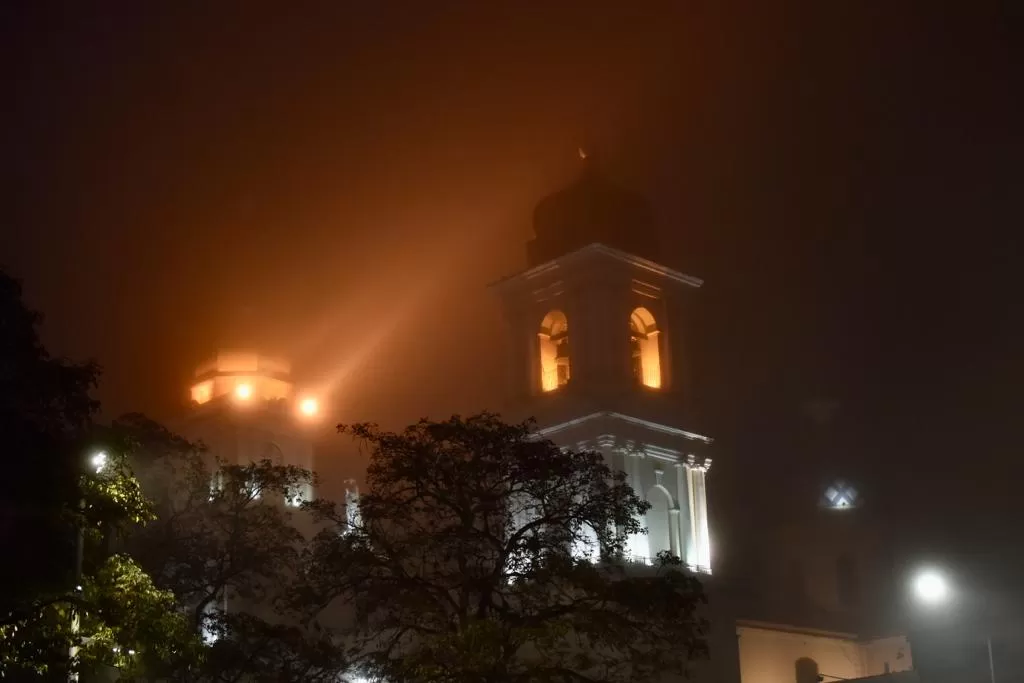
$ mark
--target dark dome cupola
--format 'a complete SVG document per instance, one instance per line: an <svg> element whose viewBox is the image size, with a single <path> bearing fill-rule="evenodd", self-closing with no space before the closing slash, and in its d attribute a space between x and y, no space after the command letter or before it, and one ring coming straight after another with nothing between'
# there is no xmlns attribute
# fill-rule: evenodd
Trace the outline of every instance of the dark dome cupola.
<svg viewBox="0 0 1024 683"><path fill-rule="evenodd" d="M645 199L613 184L586 158L581 176L570 186L541 200L534 211L534 230L536 237L527 244L528 265L533 266L554 259L592 243L600 243L647 258L657 258L654 212Z"/></svg>

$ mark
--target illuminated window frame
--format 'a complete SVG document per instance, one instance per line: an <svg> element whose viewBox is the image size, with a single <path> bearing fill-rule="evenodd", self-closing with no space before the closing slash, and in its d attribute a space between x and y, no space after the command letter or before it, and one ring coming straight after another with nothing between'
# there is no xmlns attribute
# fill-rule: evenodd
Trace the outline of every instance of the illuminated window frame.
<svg viewBox="0 0 1024 683"><path fill-rule="evenodd" d="M562 311L556 309L548 312L542 321L538 332L540 375L540 387L543 392L552 392L568 384L571 378L571 352L569 344L568 323L566 316Z"/></svg>
<svg viewBox="0 0 1024 683"><path fill-rule="evenodd" d="M630 330L634 377L639 384L652 389L661 389L663 381L661 366L660 333L653 315L646 307L637 307L630 314Z"/></svg>

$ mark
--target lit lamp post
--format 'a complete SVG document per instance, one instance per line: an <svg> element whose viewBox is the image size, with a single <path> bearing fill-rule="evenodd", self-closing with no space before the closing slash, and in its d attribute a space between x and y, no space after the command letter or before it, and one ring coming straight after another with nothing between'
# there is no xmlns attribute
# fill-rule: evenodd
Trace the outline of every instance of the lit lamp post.
<svg viewBox="0 0 1024 683"><path fill-rule="evenodd" d="M315 398L309 397L305 397L298 403L298 410L301 416L306 419L311 419L316 418L319 411L319 403Z"/></svg>
<svg viewBox="0 0 1024 683"><path fill-rule="evenodd" d="M83 575L84 543L84 529L80 519L76 535L74 578L76 594L81 595ZM71 665L73 668L80 648L77 636L80 632L81 618L80 611L75 607L71 608L71 628L74 639L69 650ZM96 474L100 474L106 466L108 461L108 454L101 450L93 453L88 461ZM71 670L68 680L76 683L79 679L77 671ZM84 497L79 500L80 511L84 514L86 502Z"/></svg>
<svg viewBox="0 0 1024 683"><path fill-rule="evenodd" d="M921 571L915 578L913 584L914 594L918 601L929 606L934 606L945 604L949 597L949 586L946 577L938 571L933 569L927 569Z"/></svg>
<svg viewBox="0 0 1024 683"><path fill-rule="evenodd" d="M951 591L949 581L943 573L936 569L925 569L918 572L913 579L912 590L917 602L927 607L935 608L948 604ZM990 683L996 683L991 636L986 636L986 642L989 666Z"/></svg>

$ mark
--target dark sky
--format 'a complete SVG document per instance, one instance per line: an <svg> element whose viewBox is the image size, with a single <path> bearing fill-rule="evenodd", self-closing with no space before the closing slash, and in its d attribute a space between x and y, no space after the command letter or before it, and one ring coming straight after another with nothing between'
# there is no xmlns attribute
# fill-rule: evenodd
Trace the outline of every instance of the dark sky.
<svg viewBox="0 0 1024 683"><path fill-rule="evenodd" d="M1022 12L1017 2L576 2L161 2L51 3L38 1L3 3L5 207L0 262L24 280L31 303L47 313L46 340L58 353L99 359L107 370L101 394L109 414L138 409L166 419L182 412L191 367L219 346L253 345L292 357L301 378L333 392L332 409L340 420L373 419L393 427L417 418L501 406L503 323L485 284L523 267L533 204L578 173L577 145L586 144L610 176L649 195L662 219L665 259L706 280L692 331L701 430L716 436L719 499L755 517L781 500L808 502L829 478L841 475L858 482L879 515L913 530L913 543L967 556L981 549L999 558L1017 537L1024 472L1018 429L1024 373L1017 265L1022 257Z"/></svg>

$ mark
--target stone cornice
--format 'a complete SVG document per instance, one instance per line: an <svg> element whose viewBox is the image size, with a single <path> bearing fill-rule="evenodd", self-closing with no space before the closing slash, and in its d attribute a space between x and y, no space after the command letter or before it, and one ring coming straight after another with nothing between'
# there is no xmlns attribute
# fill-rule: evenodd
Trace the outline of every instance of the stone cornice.
<svg viewBox="0 0 1024 683"><path fill-rule="evenodd" d="M709 437L677 428L612 411L598 411L574 419L539 429L536 434L546 438L593 420L605 418L606 419L616 420L643 427L665 435L697 441L706 444L711 444L714 440Z"/></svg>
<svg viewBox="0 0 1024 683"><path fill-rule="evenodd" d="M516 284L530 281L551 273L566 265L596 255L606 256L674 282L698 288L702 286L704 280L680 272L639 256L599 243L593 243L557 258L516 274L508 276L491 283L489 287L500 289Z"/></svg>
<svg viewBox="0 0 1024 683"><path fill-rule="evenodd" d="M688 454L687 459L687 466L693 469L699 469L705 472L710 470L712 463L712 459L709 457L705 457L700 461L698 462L694 454Z"/></svg>
<svg viewBox="0 0 1024 683"><path fill-rule="evenodd" d="M744 619L736 619L736 626L796 635L809 635L819 637L856 641L861 639L857 634L853 633L818 629L778 623Z"/></svg>

